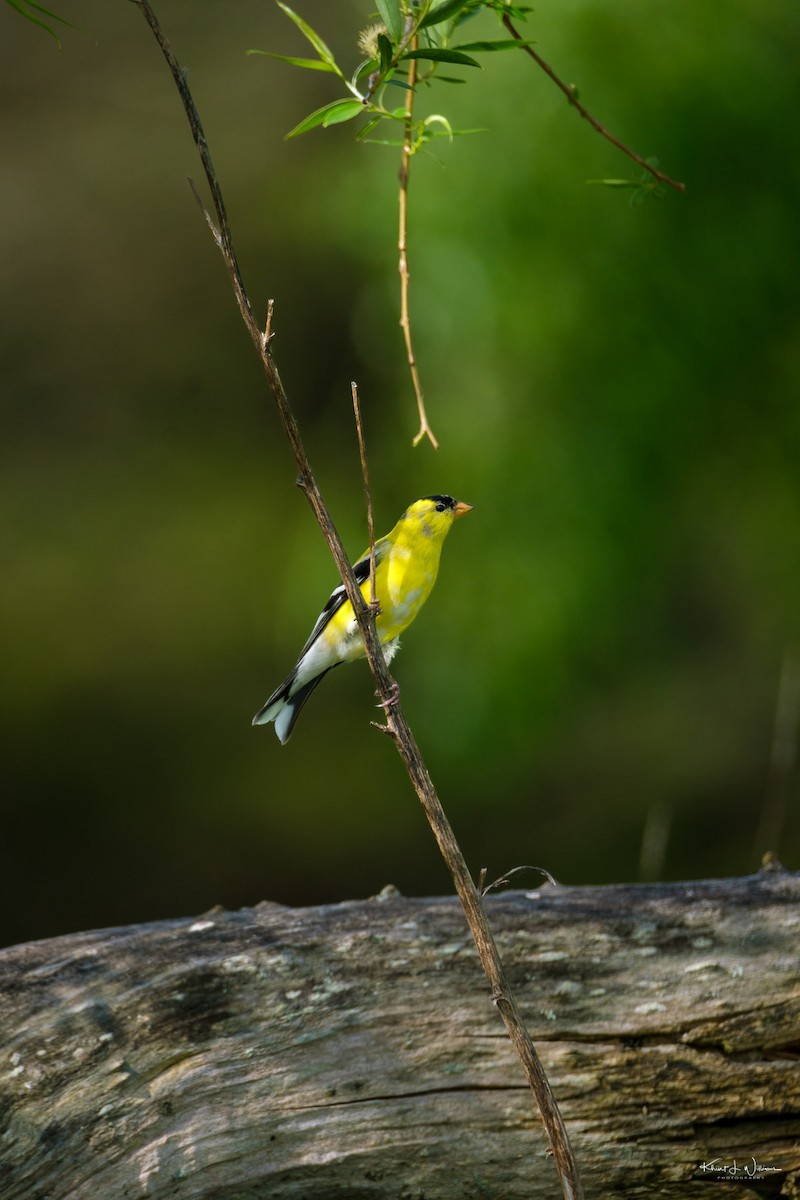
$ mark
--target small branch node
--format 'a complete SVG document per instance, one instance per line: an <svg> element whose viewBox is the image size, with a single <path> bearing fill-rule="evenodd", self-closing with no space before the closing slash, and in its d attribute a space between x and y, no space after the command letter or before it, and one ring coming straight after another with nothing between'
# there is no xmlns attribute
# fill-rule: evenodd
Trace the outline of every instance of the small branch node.
<svg viewBox="0 0 800 1200"><path fill-rule="evenodd" d="M221 233L210 214L201 196L198 188L193 179L189 176L188 180L190 187L211 233L219 249L223 250L223 242Z"/></svg>
<svg viewBox="0 0 800 1200"><path fill-rule="evenodd" d="M433 448L439 450L439 443L428 423L427 419L423 412L421 419L420 429L412 440L412 444L415 448L424 438L428 438Z"/></svg>
<svg viewBox="0 0 800 1200"><path fill-rule="evenodd" d="M275 302L273 298L268 301L268 308L265 329L262 338L263 348L265 352L269 352L270 344L275 335L272 330L272 325Z"/></svg>
<svg viewBox="0 0 800 1200"><path fill-rule="evenodd" d="M398 736L396 730L388 724L376 721L371 721L370 725L380 732L392 738L393 740L397 741Z"/></svg>

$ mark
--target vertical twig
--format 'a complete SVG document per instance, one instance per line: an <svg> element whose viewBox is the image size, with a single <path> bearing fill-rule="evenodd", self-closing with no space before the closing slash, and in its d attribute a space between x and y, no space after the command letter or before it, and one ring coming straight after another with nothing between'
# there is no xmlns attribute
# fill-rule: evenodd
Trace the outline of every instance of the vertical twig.
<svg viewBox="0 0 800 1200"><path fill-rule="evenodd" d="M336 563L363 637L366 655L387 719L387 731L391 734L450 871L491 990L491 998L500 1013L538 1105L560 1179L564 1200L582 1200L583 1194L566 1129L542 1065L525 1028L491 931L483 904L399 702L397 685L389 674L375 628L375 611L365 602L338 533L321 496L266 337L255 320L236 259L219 185L194 102L180 67L147 0L131 0L143 11L175 79L211 190L218 227L206 211L205 215L230 274L240 311L258 353L298 467L298 483L304 491Z"/></svg>
<svg viewBox="0 0 800 1200"><path fill-rule="evenodd" d="M417 403L420 427L413 440L413 445L417 446L424 437L428 437L434 448L438 449L438 442L428 422L413 343L409 304L409 292L410 276L408 266L408 190L411 159L413 155L413 117L417 68L417 59L410 59L405 102L404 136L399 177L399 198L398 267L400 279L400 296L401 306L400 323L405 343L408 365ZM415 35L411 42L411 48L416 49L419 41Z"/></svg>
<svg viewBox="0 0 800 1200"><path fill-rule="evenodd" d="M377 616L378 603L375 582L375 548L373 507L368 472L368 466L359 395L357 383L353 380L351 387L353 405L359 448L363 485L366 504L369 544L370 566L370 604Z"/></svg>

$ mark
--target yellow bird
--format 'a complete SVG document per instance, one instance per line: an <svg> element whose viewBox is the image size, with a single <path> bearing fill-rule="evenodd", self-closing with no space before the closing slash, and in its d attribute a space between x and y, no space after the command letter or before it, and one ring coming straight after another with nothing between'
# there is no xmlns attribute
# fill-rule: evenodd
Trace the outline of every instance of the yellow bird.
<svg viewBox="0 0 800 1200"><path fill-rule="evenodd" d="M390 533L375 543L375 588L380 607L376 628L387 664L399 648L399 637L414 620L430 594L438 573L442 545L454 521L471 510L473 506L446 495L433 494L416 501L405 511ZM303 705L326 673L335 666L364 656L364 646L352 606L341 583L332 593L315 624L294 668L284 682L276 689L253 719L253 726L275 722L275 732L283 745L288 739ZM365 599L370 602L369 555L368 549L352 568Z"/></svg>

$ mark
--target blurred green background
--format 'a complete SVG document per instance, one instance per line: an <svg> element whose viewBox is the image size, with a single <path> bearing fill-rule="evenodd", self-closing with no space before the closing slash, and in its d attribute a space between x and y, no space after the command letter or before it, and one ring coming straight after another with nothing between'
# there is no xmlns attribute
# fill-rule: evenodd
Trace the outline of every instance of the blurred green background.
<svg viewBox="0 0 800 1200"><path fill-rule="evenodd" d="M597 136L523 54L489 55L463 88L442 87L423 101L461 126L487 129L415 160L411 185L412 303L423 382L441 450L409 446L417 424L397 325L396 230L397 151L354 143L354 124L284 142L294 123L338 94L333 78L243 54L251 46L305 55L302 38L272 3L248 0L225 6L163 0L156 9L188 74L219 171L246 280L259 312L275 297L276 356L324 493L354 555L367 543L349 380L361 384L379 533L418 495L446 490L476 506L446 544L438 587L395 664L405 707L474 873L540 863L567 884L744 873L768 847L797 868L800 843L796 780L775 775L773 744L782 671L784 760L794 752L800 628L800 408L799 182L800 16L795 0L735 0L724 6L583 0L539 6L526 27L542 53L613 133L687 183L687 192L631 207L627 192L586 185L589 179L636 176L639 169ZM185 181L202 176L173 84L141 15L131 3L62 1L55 7L85 32L62 32L63 47L0 4L0 231L2 455L2 923L1 942L270 900L295 904L366 896L391 881L408 894L449 892L448 878L391 743L370 728L375 696L365 665L334 673L313 697L287 747L249 720L289 668L337 576L294 477L294 466L217 254ZM350 0L297 0L296 6L350 66L366 10ZM488 19L468 37L502 35Z"/></svg>

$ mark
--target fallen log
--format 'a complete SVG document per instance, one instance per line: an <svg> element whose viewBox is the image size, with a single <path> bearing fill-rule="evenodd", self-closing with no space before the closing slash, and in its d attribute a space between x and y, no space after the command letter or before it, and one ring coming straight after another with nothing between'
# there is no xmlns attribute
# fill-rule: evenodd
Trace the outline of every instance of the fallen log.
<svg viewBox="0 0 800 1200"><path fill-rule="evenodd" d="M404 898L390 888L369 900L298 910L275 905L61 937L0 951L0 1196L5 1200L132 1200L141 1196L184 1200L558 1200L560 1189L528 1089L490 999L457 900ZM776 866L746 878L637 886L536 888L488 898L489 914L513 987L567 1123L587 1197L713 1200L799 1194L800 1168L800 876Z"/></svg>

